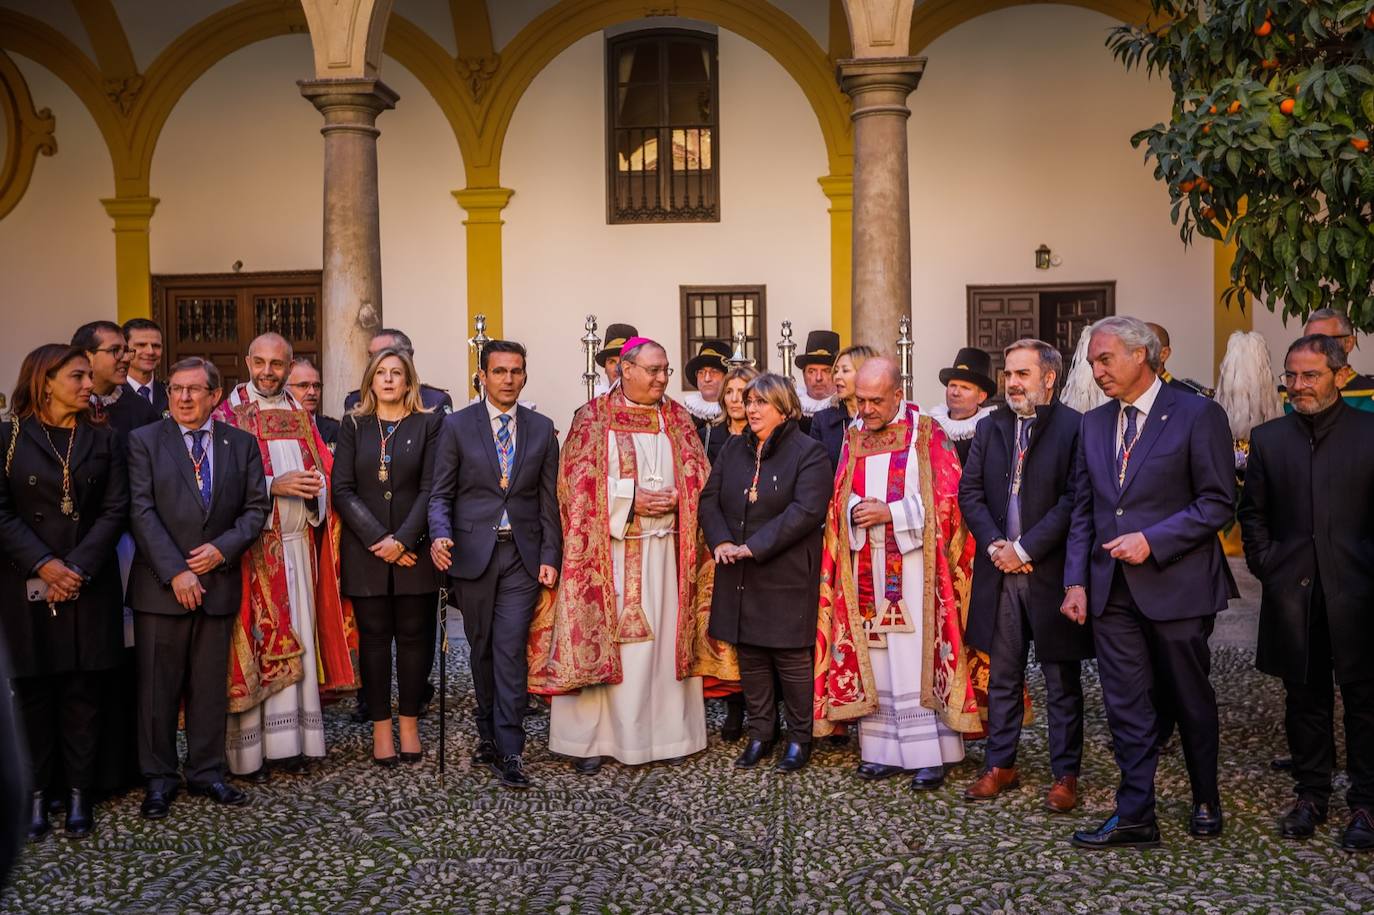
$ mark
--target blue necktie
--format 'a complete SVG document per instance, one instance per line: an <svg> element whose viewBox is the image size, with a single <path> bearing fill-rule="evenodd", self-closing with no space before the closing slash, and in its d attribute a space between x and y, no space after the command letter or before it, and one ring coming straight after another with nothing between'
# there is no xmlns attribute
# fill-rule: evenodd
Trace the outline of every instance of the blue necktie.
<svg viewBox="0 0 1374 915"><path fill-rule="evenodd" d="M506 491L509 487L513 460L513 445L510 428L511 417L507 414L502 414L498 417L500 425L496 435L498 455L500 464L502 488ZM508 529L510 524L507 512L503 509L499 528Z"/></svg>
<svg viewBox="0 0 1374 915"><path fill-rule="evenodd" d="M152 393L150 387L147 385L141 385L138 389L137 393L150 403L152 403Z"/></svg>
<svg viewBox="0 0 1374 915"><path fill-rule="evenodd" d="M1021 504L1020 488L1024 486L1024 468L1025 456L1028 446L1031 428L1035 418L1017 418L1018 433L1013 455L1013 478L1008 505L1006 538L1013 542L1019 539L1022 533Z"/></svg>
<svg viewBox="0 0 1374 915"><path fill-rule="evenodd" d="M206 449L204 440L210 433L206 430L199 430L194 432L186 433L192 438L191 453L193 461L198 468L197 474L203 506L208 509L211 499L212 487L210 462L206 459Z"/></svg>
<svg viewBox="0 0 1374 915"><path fill-rule="evenodd" d="M1126 426L1117 455L1117 473L1119 486L1123 484L1130 452L1134 445L1138 435L1137 419L1140 410L1132 405L1124 407Z"/></svg>

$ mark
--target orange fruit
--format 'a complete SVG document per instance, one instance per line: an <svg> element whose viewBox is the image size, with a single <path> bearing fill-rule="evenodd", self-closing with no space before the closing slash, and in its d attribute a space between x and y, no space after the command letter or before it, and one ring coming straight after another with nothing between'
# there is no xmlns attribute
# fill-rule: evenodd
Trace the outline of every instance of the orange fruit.
<svg viewBox="0 0 1374 915"><path fill-rule="evenodd" d="M1210 205L1201 209L1201 215L1204 219L1211 220L1215 218L1215 211Z"/></svg>
<svg viewBox="0 0 1374 915"><path fill-rule="evenodd" d="M1279 109L1283 115L1292 115L1296 105L1295 99L1291 98L1285 98L1280 102Z"/></svg>
<svg viewBox="0 0 1374 915"><path fill-rule="evenodd" d="M1218 113L1218 109L1214 104L1208 108L1210 114L1215 115Z"/></svg>
<svg viewBox="0 0 1374 915"><path fill-rule="evenodd" d="M1238 100L1234 100L1228 108L1228 114L1234 115L1241 111L1242 107L1242 103Z"/></svg>
<svg viewBox="0 0 1374 915"><path fill-rule="evenodd" d="M1374 29L1374 11L1371 11L1366 18L1365 23L1365 27L1369 29Z"/></svg>
<svg viewBox="0 0 1374 915"><path fill-rule="evenodd" d="M1279 61L1275 58L1270 58L1268 59L1262 60L1260 65L1262 69L1268 70L1277 69L1279 66Z"/></svg>
<svg viewBox="0 0 1374 915"><path fill-rule="evenodd" d="M1370 147L1370 140L1360 138L1355 138L1351 138L1350 143L1357 151L1364 152Z"/></svg>
<svg viewBox="0 0 1374 915"><path fill-rule="evenodd" d="M1183 193L1190 193L1196 186L1196 181L1192 179L1188 179L1179 184L1179 190Z"/></svg>
<svg viewBox="0 0 1374 915"><path fill-rule="evenodd" d="M1203 125L1202 130L1202 134L1209 134L1213 125L1209 123Z"/></svg>
<svg viewBox="0 0 1374 915"><path fill-rule="evenodd" d="M1266 37L1272 32L1273 28L1272 22L1267 19L1254 29L1254 34L1260 37Z"/></svg>

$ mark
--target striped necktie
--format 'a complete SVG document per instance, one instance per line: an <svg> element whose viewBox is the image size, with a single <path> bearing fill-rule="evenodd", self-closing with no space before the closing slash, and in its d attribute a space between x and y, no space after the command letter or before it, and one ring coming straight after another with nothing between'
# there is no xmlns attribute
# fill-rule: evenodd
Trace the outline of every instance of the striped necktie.
<svg viewBox="0 0 1374 915"><path fill-rule="evenodd" d="M496 434L497 448L501 474L501 487L504 491L509 489L513 459L513 445L510 427L511 415L502 413L498 418L500 425ZM510 524L507 512L503 509L500 524L500 529L510 529Z"/></svg>
<svg viewBox="0 0 1374 915"><path fill-rule="evenodd" d="M210 462L205 458L207 453L204 439L210 434L204 429L186 433L191 439L191 456L196 469L195 472L201 495L203 505L207 510L211 500L212 486Z"/></svg>

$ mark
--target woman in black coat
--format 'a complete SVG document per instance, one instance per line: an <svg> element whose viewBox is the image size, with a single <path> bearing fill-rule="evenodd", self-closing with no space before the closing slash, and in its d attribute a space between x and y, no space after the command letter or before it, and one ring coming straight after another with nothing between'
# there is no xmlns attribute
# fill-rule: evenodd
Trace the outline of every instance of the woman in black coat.
<svg viewBox="0 0 1374 915"><path fill-rule="evenodd" d="M362 688L373 724L373 760L380 766L395 766L399 758L393 741L391 707L392 645L395 641L401 762L414 763L423 759L417 726L435 638L435 619L439 581L428 549L427 516L433 465L441 417L424 409L415 367L406 353L387 347L373 356L363 376L361 403L342 421L334 464L334 504L344 524L341 545L341 592L352 599L359 627Z"/></svg>
<svg viewBox="0 0 1374 915"><path fill-rule="evenodd" d="M832 491L831 470L823 447L800 431L801 404L791 383L777 374L763 374L748 385L745 402L751 431L728 441L714 466L700 500L700 524L717 563L709 635L736 646L743 690L749 714L749 743L734 765L749 769L771 752L776 736L774 674L781 680L789 744L776 768L790 772L806 766L811 750L813 653L816 632L823 522Z"/></svg>
<svg viewBox="0 0 1374 915"><path fill-rule="evenodd" d="M836 355L834 362L833 377L835 385L834 405L819 411L813 415L809 431L810 437L822 443L825 448L831 467L832 478L837 469L846 430L856 414L855 399L856 391L854 382L859 368L866 359L878 355L877 351L869 346L860 344L845 348Z"/></svg>
<svg viewBox="0 0 1374 915"><path fill-rule="evenodd" d="M127 522L129 499L126 456L117 433L107 425L94 423L87 413L92 385L90 364L83 350L49 343L26 356L13 397L11 420L0 433L5 465L0 484L0 622L13 666L12 682L26 733L33 791L29 835L35 841L49 832L47 793L54 780L59 755L67 790L66 833L85 837L93 828L92 796L99 739L102 677L121 663L123 648L123 598L115 545Z"/></svg>
<svg viewBox="0 0 1374 915"><path fill-rule="evenodd" d="M737 366L727 373L723 382L721 397L722 409L718 419L698 427L698 434L706 451L709 463L714 463L726 441L735 436L742 434L748 427L744 406L744 392L749 382L759 375L758 370L748 366Z"/></svg>

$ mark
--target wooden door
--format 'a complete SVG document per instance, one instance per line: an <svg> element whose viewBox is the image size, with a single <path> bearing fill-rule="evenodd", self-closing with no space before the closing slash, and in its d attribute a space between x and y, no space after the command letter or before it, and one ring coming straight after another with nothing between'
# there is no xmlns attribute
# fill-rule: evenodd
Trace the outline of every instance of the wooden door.
<svg viewBox="0 0 1374 915"><path fill-rule="evenodd" d="M968 345L978 347L990 353L1001 389L1002 350L1020 338L1035 337L1051 343L1062 353L1067 372L1083 328L1103 317L1114 314L1115 280L1097 283L1012 286L968 286Z"/></svg>
<svg viewBox="0 0 1374 915"><path fill-rule="evenodd" d="M279 333L291 343L296 356L306 356L320 366L324 352L320 311L321 271L274 273L195 275L162 275L153 277L153 311L164 330L164 376L168 365L188 356L199 356L215 363L224 377L225 390L246 380L245 358L248 345L255 336L268 331Z"/></svg>

